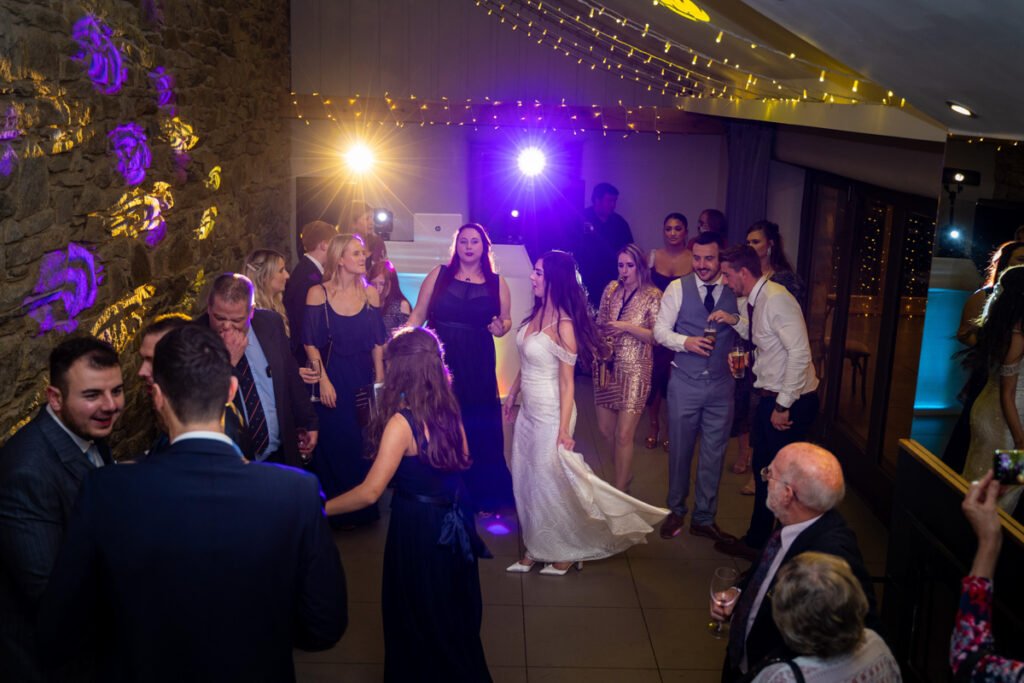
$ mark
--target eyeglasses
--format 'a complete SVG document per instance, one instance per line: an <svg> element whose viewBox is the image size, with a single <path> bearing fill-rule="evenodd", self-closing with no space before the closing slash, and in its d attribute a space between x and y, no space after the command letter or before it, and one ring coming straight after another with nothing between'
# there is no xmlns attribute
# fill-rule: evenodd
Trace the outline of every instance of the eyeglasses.
<svg viewBox="0 0 1024 683"><path fill-rule="evenodd" d="M760 471L760 476L762 481L766 483L773 479L787 486L792 490L794 498L795 500L797 497L797 493L795 487L789 482L780 478L777 478L773 476L771 465L763 467Z"/></svg>

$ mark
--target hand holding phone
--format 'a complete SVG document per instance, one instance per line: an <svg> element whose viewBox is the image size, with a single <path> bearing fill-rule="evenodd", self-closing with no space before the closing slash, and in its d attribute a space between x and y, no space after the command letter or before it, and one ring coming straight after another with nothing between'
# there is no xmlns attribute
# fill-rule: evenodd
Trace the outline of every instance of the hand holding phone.
<svg viewBox="0 0 1024 683"><path fill-rule="evenodd" d="M1024 485L1024 450L1010 450L998 449L994 451L993 471L995 480L1004 485Z"/></svg>

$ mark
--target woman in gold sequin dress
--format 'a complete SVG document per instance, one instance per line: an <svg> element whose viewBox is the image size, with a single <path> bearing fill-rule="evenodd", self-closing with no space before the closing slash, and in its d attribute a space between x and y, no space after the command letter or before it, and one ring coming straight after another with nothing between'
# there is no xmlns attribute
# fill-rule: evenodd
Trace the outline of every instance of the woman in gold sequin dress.
<svg viewBox="0 0 1024 683"><path fill-rule="evenodd" d="M627 490L632 479L631 468L634 436L638 423L644 412L651 388L653 329L660 305L661 292L651 284L649 267L642 251L636 244L628 244L617 254L619 279L610 283L603 292L597 320L599 328L613 349L612 358L595 372L595 400L599 430L606 441L614 444L615 486L621 490Z"/></svg>

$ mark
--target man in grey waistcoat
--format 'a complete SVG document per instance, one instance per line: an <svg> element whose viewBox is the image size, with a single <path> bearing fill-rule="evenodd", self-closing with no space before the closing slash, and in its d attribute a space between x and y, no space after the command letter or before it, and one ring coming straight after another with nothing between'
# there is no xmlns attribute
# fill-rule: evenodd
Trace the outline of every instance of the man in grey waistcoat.
<svg viewBox="0 0 1024 683"><path fill-rule="evenodd" d="M670 443L668 508L672 511L660 528L661 538L670 539L681 532L687 511L686 500L689 494L691 465L697 438L700 433L700 453L696 474L694 509L690 527L690 534L727 542L735 537L719 529L715 521L719 484L734 411L734 380L729 369L728 357L738 338L736 329L723 323L711 323L716 333L714 340L705 332L711 312L721 310L741 317L738 334L745 332L746 316L740 316L736 295L722 284L718 252L723 248L723 237L715 232L704 232L692 246L694 272L671 282L664 294L654 330L655 341L675 352L668 389L669 438Z"/></svg>

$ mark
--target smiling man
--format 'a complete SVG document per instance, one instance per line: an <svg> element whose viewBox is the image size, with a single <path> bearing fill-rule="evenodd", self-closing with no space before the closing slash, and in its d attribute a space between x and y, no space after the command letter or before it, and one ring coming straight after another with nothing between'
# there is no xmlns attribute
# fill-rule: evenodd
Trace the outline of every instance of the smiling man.
<svg viewBox="0 0 1024 683"><path fill-rule="evenodd" d="M123 382L118 356L110 345L92 337L74 337L61 342L50 355L50 384L46 389L47 403L35 418L13 436L0 451L0 668L10 680L35 681L43 678L35 650L33 624L38 601L49 579L80 485L88 471L113 463L105 442L124 407Z"/></svg>

